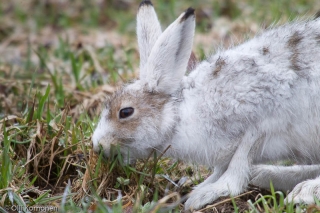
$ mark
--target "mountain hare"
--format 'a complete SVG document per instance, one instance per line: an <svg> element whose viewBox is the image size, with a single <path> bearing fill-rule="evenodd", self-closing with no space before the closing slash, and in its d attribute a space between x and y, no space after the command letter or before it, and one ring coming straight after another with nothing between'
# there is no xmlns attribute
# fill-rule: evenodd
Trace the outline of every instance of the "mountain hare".
<svg viewBox="0 0 320 213"><path fill-rule="evenodd" d="M101 149L107 158L110 154L111 146L120 145L120 151L128 163L140 158L146 158L153 149L160 153L170 146L164 155L184 160L206 165L214 169L213 174L193 190L185 204L186 209L198 209L222 196L237 195L243 192L250 182L263 187L268 187L271 179L275 187L284 190L290 190L298 184L289 197L289 202L313 202L313 195L320 197L320 178L313 180L306 180L320 175L320 30L320 19L298 22L271 29L238 46L224 51L220 51L198 64L189 75L185 76L186 69L191 52L195 28L195 14L192 8L186 9L163 33L151 2L147 0L141 3L137 16L137 32L140 55L140 79L119 89L107 100L105 108L102 112L100 121L93 135L93 148L97 153ZM289 159L299 165L287 167L264 165L260 164L283 159Z"/></svg>

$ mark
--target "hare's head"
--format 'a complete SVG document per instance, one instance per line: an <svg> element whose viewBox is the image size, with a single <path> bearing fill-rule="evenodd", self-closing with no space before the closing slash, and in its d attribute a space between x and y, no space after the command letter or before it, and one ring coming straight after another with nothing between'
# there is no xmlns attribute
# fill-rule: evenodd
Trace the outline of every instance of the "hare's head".
<svg viewBox="0 0 320 213"><path fill-rule="evenodd" d="M181 86L181 82L186 70L192 46L195 25L194 10L190 8L186 11L162 33L160 25L152 5L150 1L143 1L140 5L137 17L137 32L140 55L140 79L131 84L125 85L114 93L107 101L106 106L101 115L101 119L93 135L93 147L96 152L103 151L105 156L110 156L111 146L119 146L121 152L129 162L134 159L146 157L152 149L162 149L163 143L171 137L178 119L178 110L175 106L175 97Z"/></svg>

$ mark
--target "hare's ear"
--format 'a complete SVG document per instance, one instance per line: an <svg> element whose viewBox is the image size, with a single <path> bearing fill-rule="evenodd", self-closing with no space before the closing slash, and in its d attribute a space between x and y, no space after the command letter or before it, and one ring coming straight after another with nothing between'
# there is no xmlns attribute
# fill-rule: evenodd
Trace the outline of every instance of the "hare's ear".
<svg viewBox="0 0 320 213"><path fill-rule="evenodd" d="M140 4L137 16L137 34L140 56L140 79L145 78L146 73L145 72L145 67L147 63L148 58L153 47L157 40L161 34L162 30L155 11L152 4L150 0L145 0L140 3Z"/></svg>
<svg viewBox="0 0 320 213"><path fill-rule="evenodd" d="M185 74L192 48L195 26L195 22L194 9L189 8L182 14L164 31L156 42L150 54L146 68L146 78L142 79L148 86L150 90L161 91L170 94L174 93L180 85L180 82Z"/></svg>

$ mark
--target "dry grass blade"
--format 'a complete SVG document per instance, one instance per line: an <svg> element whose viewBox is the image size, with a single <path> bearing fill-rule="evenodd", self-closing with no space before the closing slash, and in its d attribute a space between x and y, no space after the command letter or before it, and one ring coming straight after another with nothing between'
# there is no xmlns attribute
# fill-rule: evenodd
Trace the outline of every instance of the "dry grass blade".
<svg viewBox="0 0 320 213"><path fill-rule="evenodd" d="M82 182L82 183L78 182L74 187L73 185L73 190L77 191L78 192L74 197L75 200L79 200L83 198L84 196L88 196L90 192L92 184L91 185L92 180L94 180L98 181L99 185L97 189L97 193L100 194L102 193L102 189L104 189L108 188L109 173L108 171L109 167L105 164L101 164L100 172L96 178L92 176L95 172L96 165L98 160L99 156L94 153L93 150L90 150L89 157L89 162L87 162L87 168L83 177Z"/></svg>
<svg viewBox="0 0 320 213"><path fill-rule="evenodd" d="M308 205L307 212L307 213L311 213L320 212L320 207L316 205L310 205L309 207Z"/></svg>
<svg viewBox="0 0 320 213"><path fill-rule="evenodd" d="M174 192L170 194L169 194L159 200L150 212L150 213L154 213L158 212L158 210L162 209L166 209L168 211L173 208L177 206L181 203L181 198L179 193L175 192ZM174 200L174 202L171 201ZM169 202L171 203L168 203Z"/></svg>

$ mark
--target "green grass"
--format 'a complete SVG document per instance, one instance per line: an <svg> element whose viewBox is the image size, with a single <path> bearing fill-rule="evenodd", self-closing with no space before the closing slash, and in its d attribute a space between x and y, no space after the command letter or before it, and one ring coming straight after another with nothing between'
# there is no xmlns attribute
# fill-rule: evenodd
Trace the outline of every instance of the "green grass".
<svg viewBox="0 0 320 213"><path fill-rule="evenodd" d="M61 212L122 212L126 210L136 212L179 212L184 206L179 203L190 190L192 186L202 182L209 172L206 168L191 165L150 154L149 160L140 161L134 166L124 166L120 155L116 158L107 161L91 152L91 136L99 118L99 113L106 96L110 95L116 86L135 77L139 62L135 36L135 15L139 2L107 0L99 4L94 1L84 0L61 3L57 1L22 1L14 0L0 3L0 92L0 212L8 212L4 207L14 205L24 206L51 205L59 208ZM276 21L284 22L306 14L314 14L320 6L318 0L270 1L257 1L249 0L235 1L229 0L171 1L153 1L164 29L169 24L184 10L190 6L196 8L198 32L208 36L219 34L216 23L227 18L228 29L221 44L228 46L228 36L233 35L241 40L245 34L255 30L255 26L268 25ZM211 208L225 209L229 212L294 212L299 210L293 205L284 205L284 194L271 188L270 192L253 191L235 198L223 200ZM210 39L210 45L196 43L194 48L197 58L202 58L215 48L205 49L212 44ZM319 205L311 207L303 206L300 209L319 210ZM179 180L183 183L186 177L190 180L176 187ZM204 212L212 212L209 207Z"/></svg>

